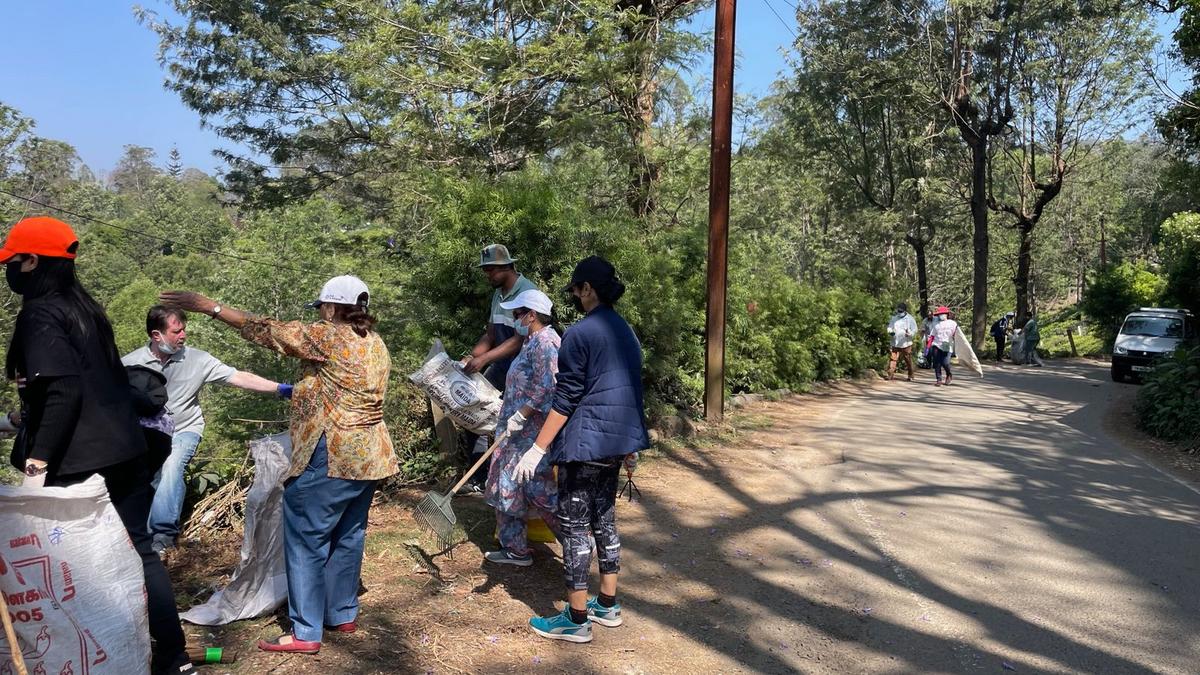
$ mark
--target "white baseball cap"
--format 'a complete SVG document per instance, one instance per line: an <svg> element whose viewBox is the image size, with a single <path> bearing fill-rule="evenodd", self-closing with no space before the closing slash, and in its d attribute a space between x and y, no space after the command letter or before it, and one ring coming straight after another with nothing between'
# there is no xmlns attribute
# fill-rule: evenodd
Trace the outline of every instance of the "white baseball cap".
<svg viewBox="0 0 1200 675"><path fill-rule="evenodd" d="M367 286L360 278L350 275L343 275L328 280L322 287L318 300L307 304L306 307L315 308L324 303L369 306L369 291Z"/></svg>
<svg viewBox="0 0 1200 675"><path fill-rule="evenodd" d="M551 315L553 304L549 297L541 291L536 289L524 291L511 301L500 303L500 307L506 310L510 310L525 308L546 316Z"/></svg>

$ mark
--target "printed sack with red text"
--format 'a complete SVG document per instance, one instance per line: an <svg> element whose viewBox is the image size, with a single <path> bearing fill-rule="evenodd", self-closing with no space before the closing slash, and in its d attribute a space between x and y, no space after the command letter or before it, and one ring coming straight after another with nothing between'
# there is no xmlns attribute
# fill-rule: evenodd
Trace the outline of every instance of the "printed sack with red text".
<svg viewBox="0 0 1200 675"><path fill-rule="evenodd" d="M29 672L41 675L137 675L149 672L150 644L142 562L107 494L103 479L97 476L72 487L29 488L0 486L0 586L17 635L17 647ZM0 675L15 673L11 646L0 632Z"/></svg>

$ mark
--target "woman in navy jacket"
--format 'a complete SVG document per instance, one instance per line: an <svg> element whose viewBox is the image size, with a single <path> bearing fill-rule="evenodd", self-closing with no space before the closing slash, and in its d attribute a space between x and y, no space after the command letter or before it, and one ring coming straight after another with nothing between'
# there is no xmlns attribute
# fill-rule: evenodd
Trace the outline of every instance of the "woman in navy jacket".
<svg viewBox="0 0 1200 675"><path fill-rule="evenodd" d="M610 263L595 255L577 264L568 290L577 309L587 315L565 333L559 352L559 371L553 407L534 444L525 452L514 474L519 483L531 476L545 454L558 469L559 519L562 535L563 558L569 604L562 613L551 617L534 617L529 621L534 632L545 637L573 642L590 642L592 621L611 628L621 624L620 606L616 601L620 546L615 525L615 508L619 471L624 458L650 445L644 421L641 346L629 324L612 308L626 290ZM593 533L595 537L601 580L598 597L587 597Z"/></svg>

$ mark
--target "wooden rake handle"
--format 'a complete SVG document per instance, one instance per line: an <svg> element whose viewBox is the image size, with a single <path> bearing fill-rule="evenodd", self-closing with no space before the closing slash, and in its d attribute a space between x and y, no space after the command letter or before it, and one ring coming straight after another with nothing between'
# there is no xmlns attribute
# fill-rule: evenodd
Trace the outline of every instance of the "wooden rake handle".
<svg viewBox="0 0 1200 675"><path fill-rule="evenodd" d="M13 664L15 666L17 675L28 675L28 674L21 650L16 637L15 630L10 618L4 592L0 588L0 617L2 620L5 636L10 648L10 652Z"/></svg>
<svg viewBox="0 0 1200 675"><path fill-rule="evenodd" d="M447 496L454 496L459 490L491 456L506 436L506 432L502 432L488 449L453 487Z"/></svg>

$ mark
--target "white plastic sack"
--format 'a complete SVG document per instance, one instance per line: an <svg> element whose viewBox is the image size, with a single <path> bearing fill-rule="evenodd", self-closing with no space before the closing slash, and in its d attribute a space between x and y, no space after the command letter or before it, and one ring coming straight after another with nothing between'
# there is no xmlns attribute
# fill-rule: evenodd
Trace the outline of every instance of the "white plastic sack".
<svg viewBox="0 0 1200 675"><path fill-rule="evenodd" d="M126 675L148 673L151 652L142 561L111 502L102 477L96 476L72 487L30 488L0 486L0 583L15 629L19 648L29 672L50 675ZM16 672L7 638L0 630L0 673L7 675Z"/></svg>
<svg viewBox="0 0 1200 675"><path fill-rule="evenodd" d="M1010 352L1012 362L1017 365L1021 365L1027 363L1027 356L1025 353L1025 337L1021 330L1015 331L1011 343Z"/></svg>
<svg viewBox="0 0 1200 675"><path fill-rule="evenodd" d="M983 376L983 370L980 362L972 347L961 331L955 331L954 336L954 346L957 357L961 363L981 377Z"/></svg>
<svg viewBox="0 0 1200 675"><path fill-rule="evenodd" d="M502 402L502 395L479 373L468 375L463 372L461 364L448 357L438 340L420 369L409 376L410 380L420 388L459 426L477 434L493 434L498 420Z"/></svg>
<svg viewBox="0 0 1200 675"><path fill-rule="evenodd" d="M181 614L182 619L194 624L212 626L268 615L287 599L287 581L284 561L282 504L284 484L290 469L291 441L287 432L251 441L249 449L254 461L254 478L247 494L243 541L239 562L225 588L217 591L204 603Z"/></svg>

